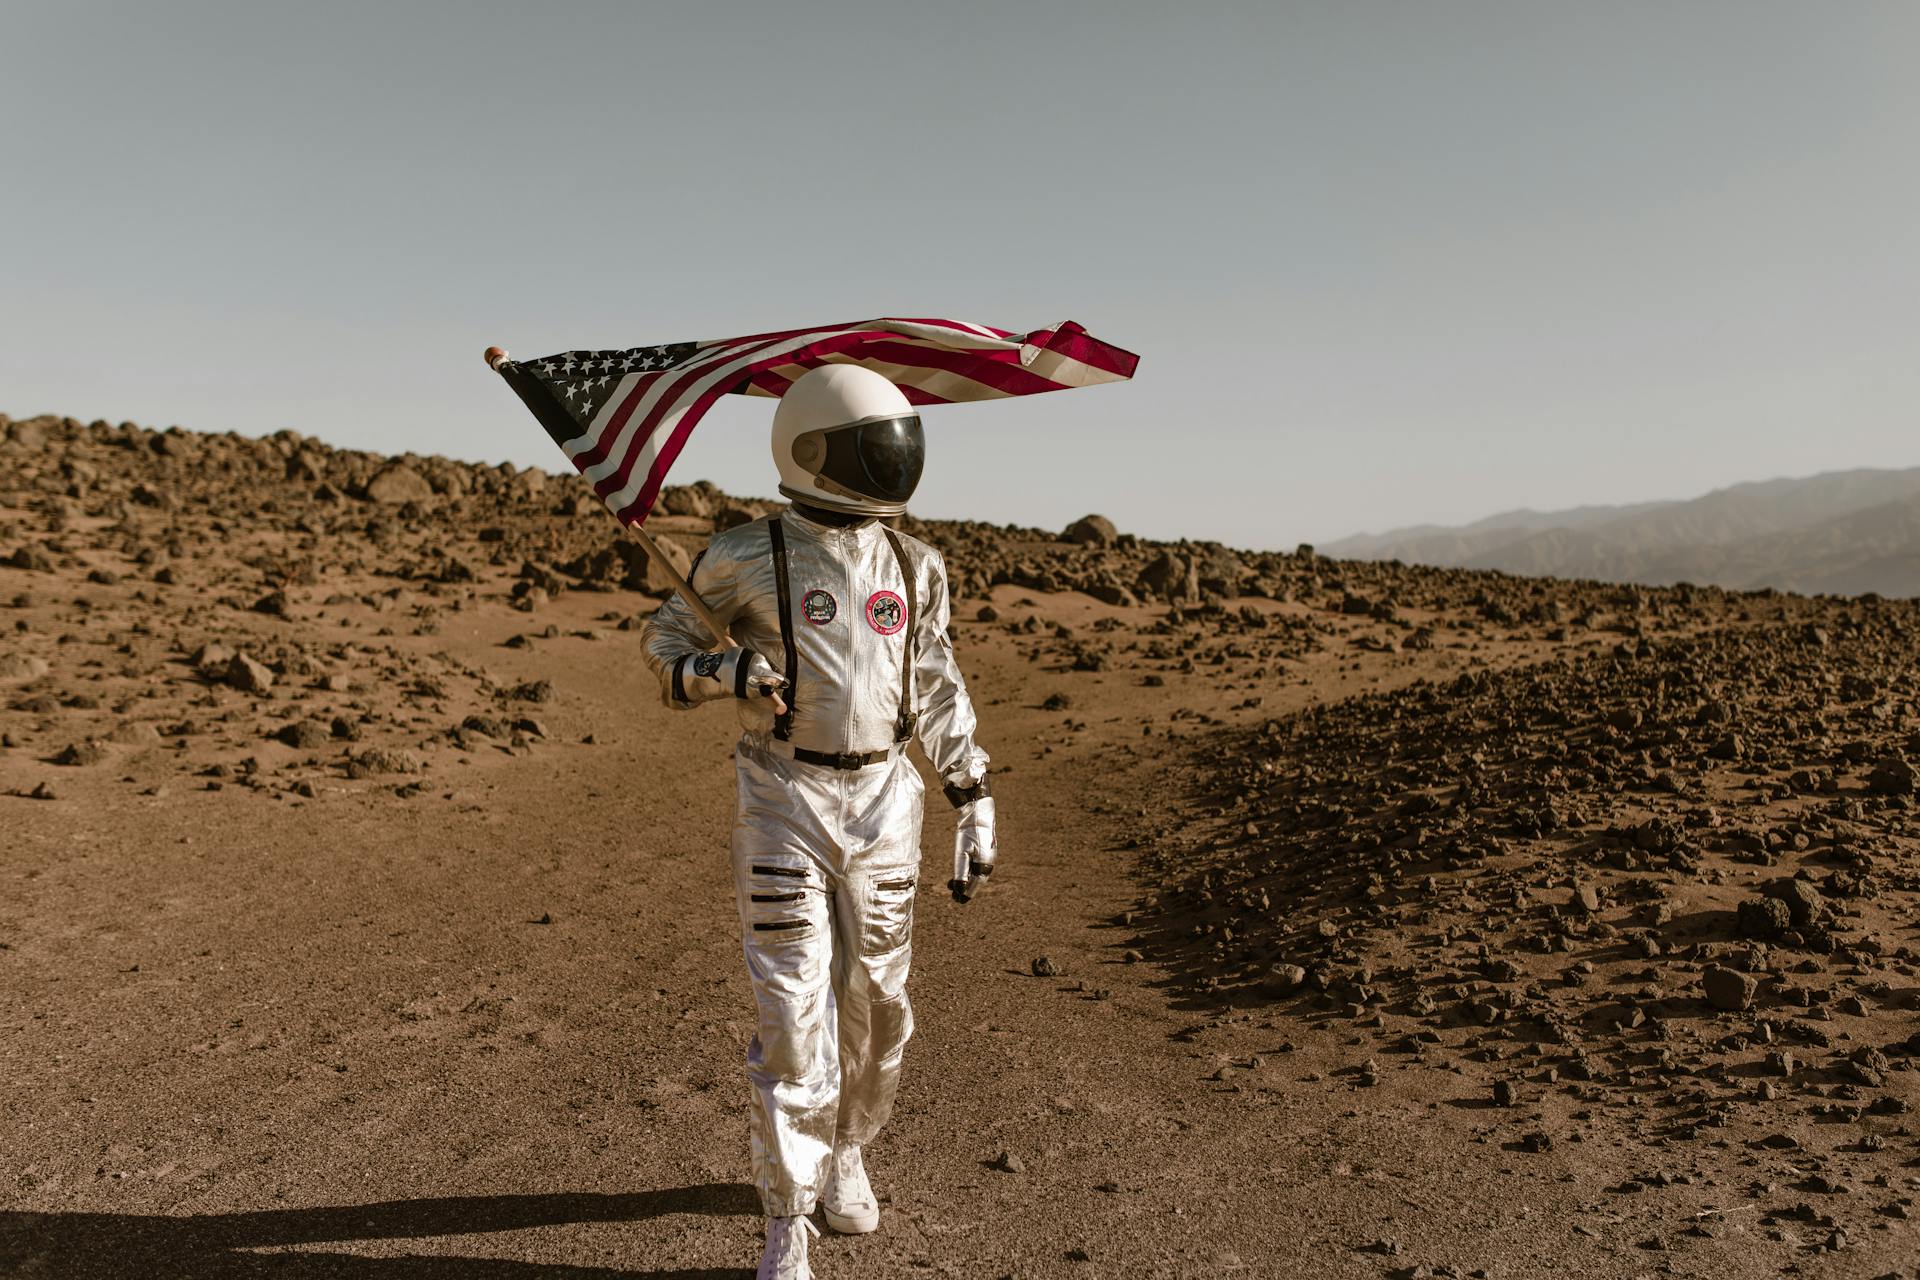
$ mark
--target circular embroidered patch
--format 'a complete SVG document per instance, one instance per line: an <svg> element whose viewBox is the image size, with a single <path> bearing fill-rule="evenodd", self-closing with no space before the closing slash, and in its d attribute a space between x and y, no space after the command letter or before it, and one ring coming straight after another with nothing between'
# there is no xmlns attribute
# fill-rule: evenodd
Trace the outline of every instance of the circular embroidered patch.
<svg viewBox="0 0 1920 1280"><path fill-rule="evenodd" d="M891 635L900 631L906 622L906 611L904 603L898 595L888 590L874 592L868 599L865 608L866 617L873 630L882 635Z"/></svg>
<svg viewBox="0 0 1920 1280"><path fill-rule="evenodd" d="M806 620L815 625L823 625L833 620L837 613L837 602L829 592L821 589L808 590L801 600L801 611Z"/></svg>

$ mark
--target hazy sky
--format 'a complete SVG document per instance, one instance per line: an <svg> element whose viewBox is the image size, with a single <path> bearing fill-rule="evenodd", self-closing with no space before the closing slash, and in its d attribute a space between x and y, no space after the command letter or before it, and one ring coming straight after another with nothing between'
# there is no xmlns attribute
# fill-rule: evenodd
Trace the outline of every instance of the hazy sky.
<svg viewBox="0 0 1920 1280"><path fill-rule="evenodd" d="M520 355L703 338L883 315L937 315L1023 329L1070 318L1144 357L1135 383L926 413L932 453L916 512L1053 525L1094 509L1141 533L1271 546L1508 508L1688 495L1738 480L1920 459L1920 3L1264 3L664 4L6 3L0 108L0 409L262 434L286 426L342 445L567 468L563 457L478 355L492 341ZM771 494L766 401L729 398L696 433L673 478Z"/></svg>

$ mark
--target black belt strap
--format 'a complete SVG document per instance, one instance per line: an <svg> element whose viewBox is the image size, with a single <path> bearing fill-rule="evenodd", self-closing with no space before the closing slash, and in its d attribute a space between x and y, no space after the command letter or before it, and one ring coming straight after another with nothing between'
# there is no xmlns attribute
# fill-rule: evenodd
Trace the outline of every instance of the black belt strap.
<svg viewBox="0 0 1920 1280"><path fill-rule="evenodd" d="M774 727L774 737L784 741L791 737L798 667L798 657L791 615L789 577L789 557L780 520L776 517L768 522L768 527L775 570L780 635L785 653L784 675L787 684L782 694L788 710L776 716Z"/></svg>
<svg viewBox="0 0 1920 1280"><path fill-rule="evenodd" d="M795 748L792 753L795 759L806 763L843 770L856 770L889 758L889 750L863 753L829 753L817 752L802 748Z"/></svg>
<svg viewBox="0 0 1920 1280"><path fill-rule="evenodd" d="M912 683L915 654L914 636L918 619L913 576L900 536L891 528L883 526L883 531L891 547L903 580L906 600L906 617L902 659L902 679L896 733L896 742L906 742L911 738L915 721L912 711Z"/></svg>

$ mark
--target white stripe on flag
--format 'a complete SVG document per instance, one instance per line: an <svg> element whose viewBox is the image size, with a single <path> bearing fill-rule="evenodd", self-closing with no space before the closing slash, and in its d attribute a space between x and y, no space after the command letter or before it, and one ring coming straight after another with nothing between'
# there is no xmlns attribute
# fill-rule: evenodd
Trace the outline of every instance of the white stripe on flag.
<svg viewBox="0 0 1920 1280"><path fill-rule="evenodd" d="M1047 379L1067 387L1081 387L1124 380L1126 376L1101 369L1059 352L1037 350L1031 358L1023 359L1025 367Z"/></svg>
<svg viewBox="0 0 1920 1280"><path fill-rule="evenodd" d="M1004 338L970 325L953 328L904 322L886 321L869 327L875 330L897 334L906 339L949 349L1016 349L1021 345L1019 341Z"/></svg>

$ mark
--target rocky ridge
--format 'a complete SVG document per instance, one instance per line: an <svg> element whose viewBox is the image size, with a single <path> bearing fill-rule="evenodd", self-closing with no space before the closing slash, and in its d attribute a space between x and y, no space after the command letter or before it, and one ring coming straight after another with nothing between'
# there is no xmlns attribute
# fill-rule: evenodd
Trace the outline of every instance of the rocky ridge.
<svg viewBox="0 0 1920 1280"><path fill-rule="evenodd" d="M1154 832L1143 861L1162 886L1121 922L1143 932L1137 957L1169 966L1184 1004L1217 1013L1195 1031L1251 1018L1350 1035L1352 1087L1368 1089L1401 1072L1444 1072L1476 1079L1495 1119L1485 1135L1535 1155L1581 1141L1641 1144L1648 1174L1617 1189L1631 1195L1738 1160L1766 1230L1819 1252L1914 1213L1920 1150L1910 1119L1920 1088L1920 806L1920 610L1905 602L1764 598L1719 617L1672 596L1639 598L1636 629L1613 644L1346 699L1247 731L1216 730L1188 759L1188 821Z"/></svg>
<svg viewBox="0 0 1920 1280"><path fill-rule="evenodd" d="M80 768L135 751L165 751L204 788L238 785L303 796L329 781L387 778L406 795L431 790L441 756L533 751L551 737L538 709L551 692L392 639L429 637L461 612L500 602L529 616L518 648L555 637L538 615L563 592L635 592L658 600L671 581L575 477L408 455L395 458L329 447L289 431L256 438L46 417L0 421L0 566L13 571L2 602L15 614L0 659L6 717L0 746ZM1243 638L1225 648L1280 660L1321 647L1328 627L1308 616L1269 617L1245 601L1293 604L1381 623L1379 645L1415 651L1430 643L1438 614L1536 623L1577 631L1596 626L1611 595L1598 586L1564 588L1546 600L1535 585L1497 575L1330 562L1304 546L1292 554L1240 553L1212 543L1151 544L1091 515L1061 534L972 522L903 520L901 525L946 553L957 608L1003 584L1040 592L1079 591L1113 607L1170 606L1169 619L1204 619ZM709 535L777 508L699 484L667 488L651 526L664 556L683 573ZM1112 634L1043 638L1069 642L1079 670L1137 658L1189 670L1214 656L1180 643L1173 622L1154 622L1122 650ZM605 628L634 629L645 615L646 605L606 611ZM1008 626L1039 628L1034 616Z"/></svg>

